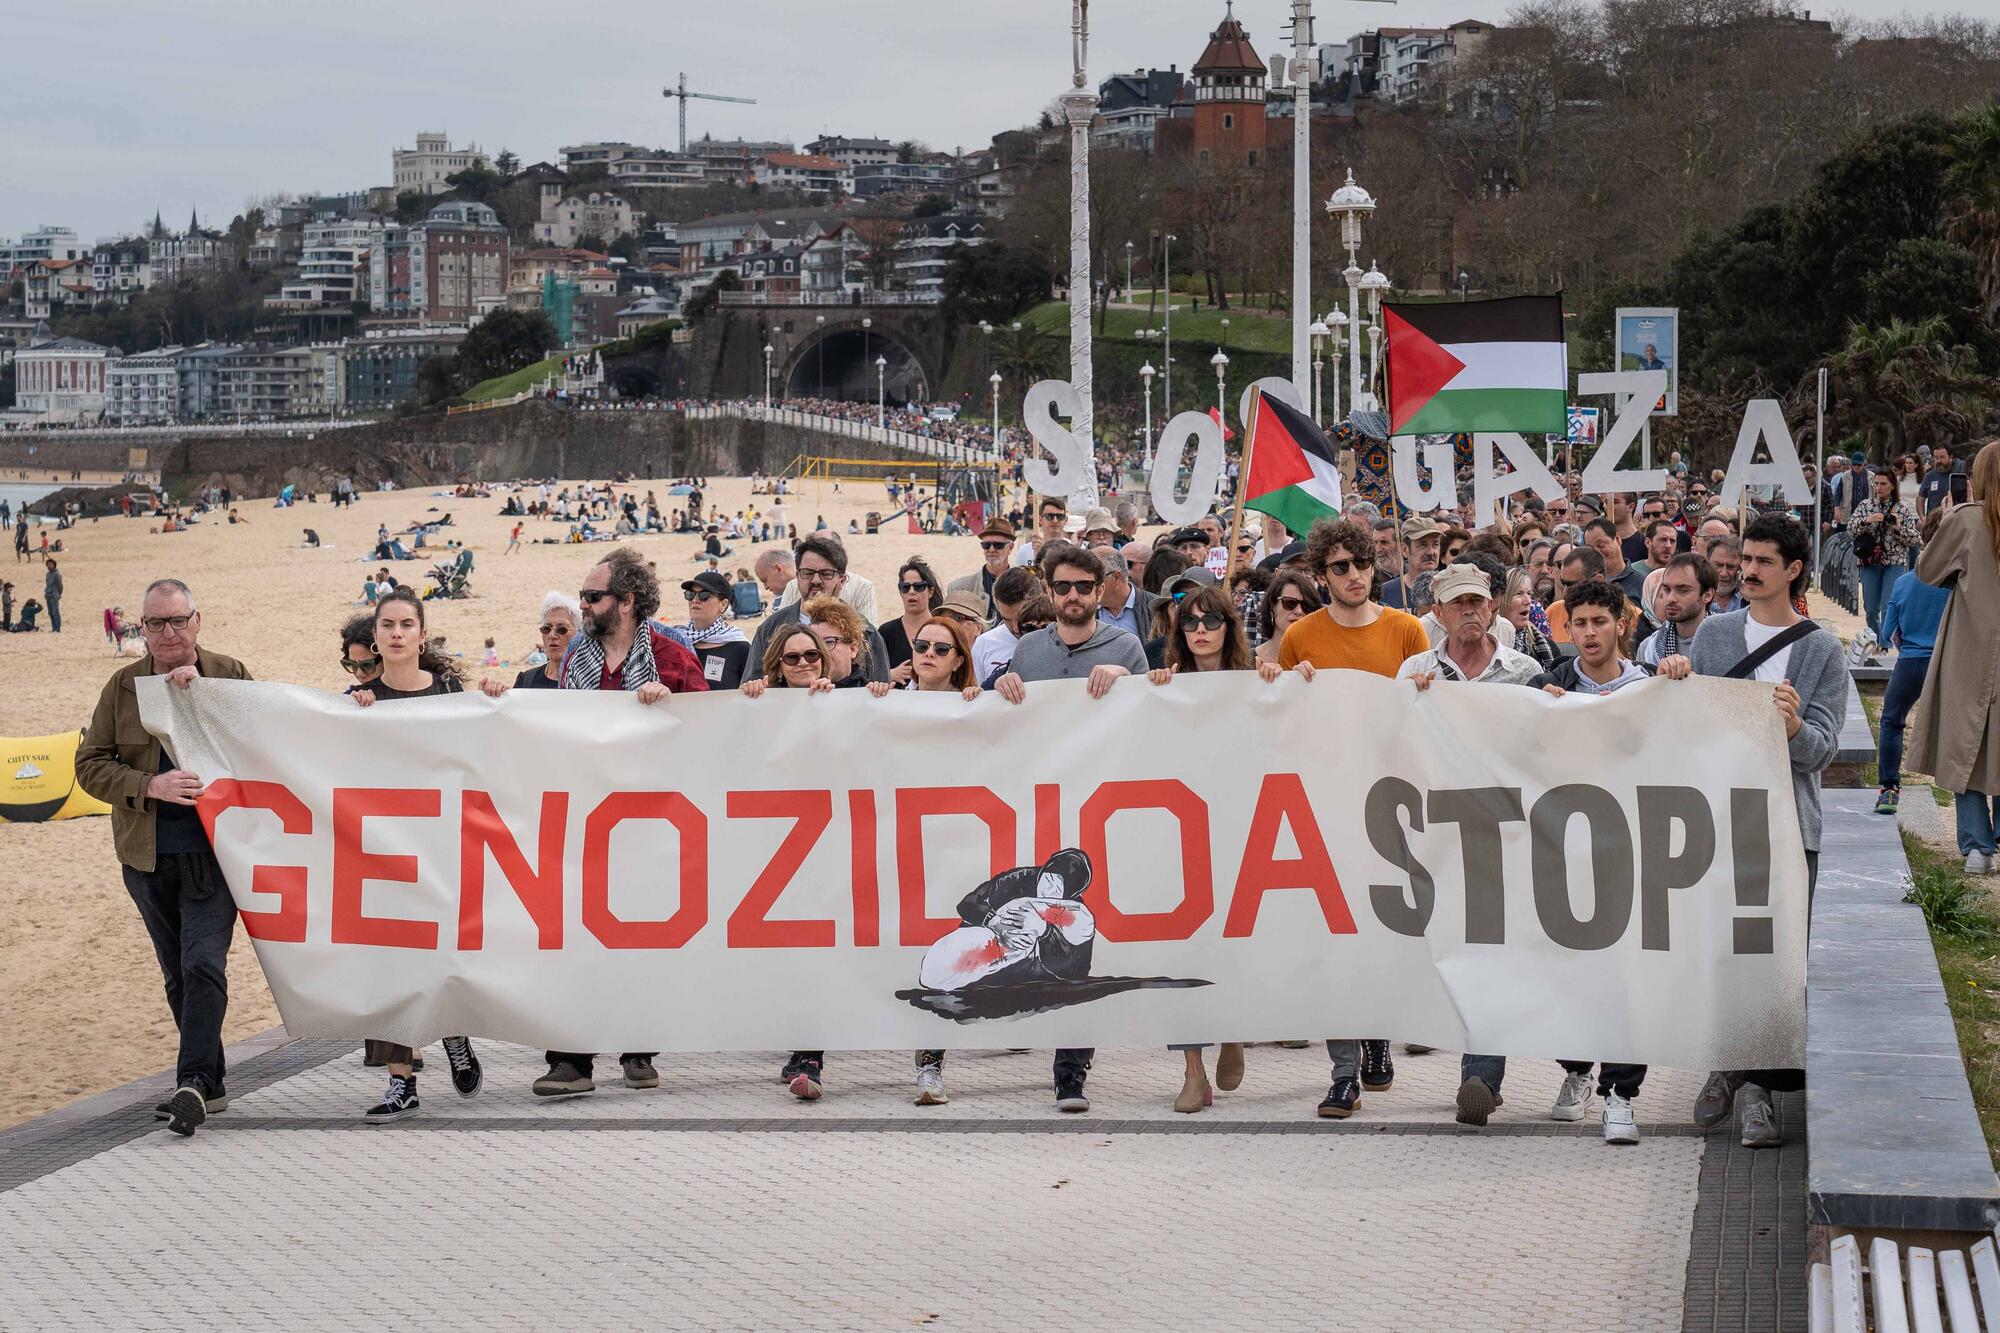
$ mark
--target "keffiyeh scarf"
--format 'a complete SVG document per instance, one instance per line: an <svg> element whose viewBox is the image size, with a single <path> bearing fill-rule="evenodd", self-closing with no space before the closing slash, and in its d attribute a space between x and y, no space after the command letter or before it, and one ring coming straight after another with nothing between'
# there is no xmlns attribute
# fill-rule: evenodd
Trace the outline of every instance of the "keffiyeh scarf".
<svg viewBox="0 0 2000 1333"><path fill-rule="evenodd" d="M560 687L566 689L594 690L600 687L606 666L605 654L600 641L584 632L574 636L561 673ZM652 643L650 626L642 626L623 662L621 685L625 691L635 691L648 683L657 683L659 678Z"/></svg>

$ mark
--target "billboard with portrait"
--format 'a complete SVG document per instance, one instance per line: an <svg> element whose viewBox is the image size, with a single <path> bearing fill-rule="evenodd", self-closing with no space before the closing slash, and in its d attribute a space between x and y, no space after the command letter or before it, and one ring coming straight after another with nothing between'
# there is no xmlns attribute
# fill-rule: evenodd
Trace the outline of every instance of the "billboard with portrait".
<svg viewBox="0 0 2000 1333"><path fill-rule="evenodd" d="M1668 387L1665 396L1654 408L1655 414L1678 415L1678 310L1674 308L1619 308L1615 314L1614 340L1616 367L1620 370L1665 370L1668 375Z"/></svg>

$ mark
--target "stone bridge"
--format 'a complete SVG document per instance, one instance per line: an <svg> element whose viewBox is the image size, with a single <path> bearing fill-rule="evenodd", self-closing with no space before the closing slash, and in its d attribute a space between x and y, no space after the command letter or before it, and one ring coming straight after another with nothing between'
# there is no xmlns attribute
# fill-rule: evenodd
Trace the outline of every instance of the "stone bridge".
<svg viewBox="0 0 2000 1333"><path fill-rule="evenodd" d="M771 347L770 376L772 397L823 397L872 402L880 390L890 402L922 401L940 396L957 349L958 331L936 304L878 302L864 305L750 303L751 294L726 293L714 312L699 322L690 351L690 395L701 398L758 398L765 392L765 346Z"/></svg>

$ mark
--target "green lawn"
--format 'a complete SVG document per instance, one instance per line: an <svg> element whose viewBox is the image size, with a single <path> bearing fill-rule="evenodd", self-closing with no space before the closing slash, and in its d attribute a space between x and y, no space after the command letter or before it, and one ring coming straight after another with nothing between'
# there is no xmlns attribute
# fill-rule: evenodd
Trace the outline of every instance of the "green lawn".
<svg viewBox="0 0 2000 1333"><path fill-rule="evenodd" d="M1178 296L1171 330L1177 342L1279 354L1290 354L1291 322L1288 315L1238 309L1220 313L1205 304L1200 313L1191 312L1187 296ZM1107 312L1102 337L1138 343L1137 332L1142 327L1160 327L1163 311L1156 310L1149 318L1147 311L1112 308ZM1021 317L1024 323L1059 337L1067 338L1069 311L1067 303L1049 302L1035 307ZM1221 324L1223 318L1231 320L1225 344Z"/></svg>
<svg viewBox="0 0 2000 1333"><path fill-rule="evenodd" d="M552 357L525 367L510 374L481 382L468 390L464 396L469 402L480 402L511 397L535 385L548 375L561 373L561 357Z"/></svg>
<svg viewBox="0 0 2000 1333"><path fill-rule="evenodd" d="M2000 956L2000 921L1995 920L1990 882L1965 876L1957 859L1905 833L1904 842L1914 881L1909 898L1925 908L1948 1005L1952 1014L1972 1095L1996 1164L2000 1159L2000 1084Z"/></svg>

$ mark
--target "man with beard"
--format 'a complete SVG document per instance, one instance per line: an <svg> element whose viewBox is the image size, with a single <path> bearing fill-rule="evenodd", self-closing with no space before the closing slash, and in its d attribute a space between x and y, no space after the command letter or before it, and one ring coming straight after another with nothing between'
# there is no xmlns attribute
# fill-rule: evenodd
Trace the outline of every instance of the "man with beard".
<svg viewBox="0 0 2000 1333"><path fill-rule="evenodd" d="M1634 659L1643 666L1655 668L1666 658L1685 652L1708 615L1710 603L1716 591L1715 573L1706 559L1690 551L1672 556L1665 566L1658 590L1659 609L1665 623L1637 647Z"/></svg>
<svg viewBox="0 0 2000 1333"><path fill-rule="evenodd" d="M1048 587L1058 611L1057 623L1024 635L1015 647L1010 670L997 679L994 688L1010 705L1024 702L1026 683L1048 680L1084 679L1089 697L1102 699L1120 676L1145 674L1148 669L1144 647L1132 633L1098 620L1104 566L1095 553L1076 547L1059 554L1049 572ZM1095 1049L1058 1049L1053 1068L1057 1109L1067 1112L1082 1112L1090 1109L1084 1086Z"/></svg>
<svg viewBox="0 0 2000 1333"><path fill-rule="evenodd" d="M993 599L994 584L1009 570L1016 542L1015 528L1004 518L996 516L988 519L978 535L982 553L982 568L974 573L955 579L947 586L947 596L959 593L971 593L985 605L985 616L990 621L998 614Z"/></svg>
<svg viewBox="0 0 2000 1333"><path fill-rule="evenodd" d="M1405 661L1429 651L1429 640L1421 621L1406 612L1382 606L1372 600L1375 556L1371 533L1349 520L1319 520L1307 537L1307 566L1317 572L1330 597L1327 605L1295 621L1279 644L1278 663L1285 670L1297 669L1309 677L1315 669L1355 669L1393 678ZM1331 1088L1317 1109L1322 1118L1347 1118L1353 1113L1362 1090L1387 1091L1393 1084L1393 1065L1386 1040L1328 1039L1326 1045L1332 1068ZM1426 549L1434 565L1439 532L1427 519L1412 519L1404 528L1405 544L1421 557Z"/></svg>
<svg viewBox="0 0 2000 1333"><path fill-rule="evenodd" d="M1710 614L1719 615L1741 610L1747 605L1739 588L1739 577L1742 557L1740 543L1733 534L1726 534L1705 540L1704 551L1715 577L1715 588L1710 601Z"/></svg>

